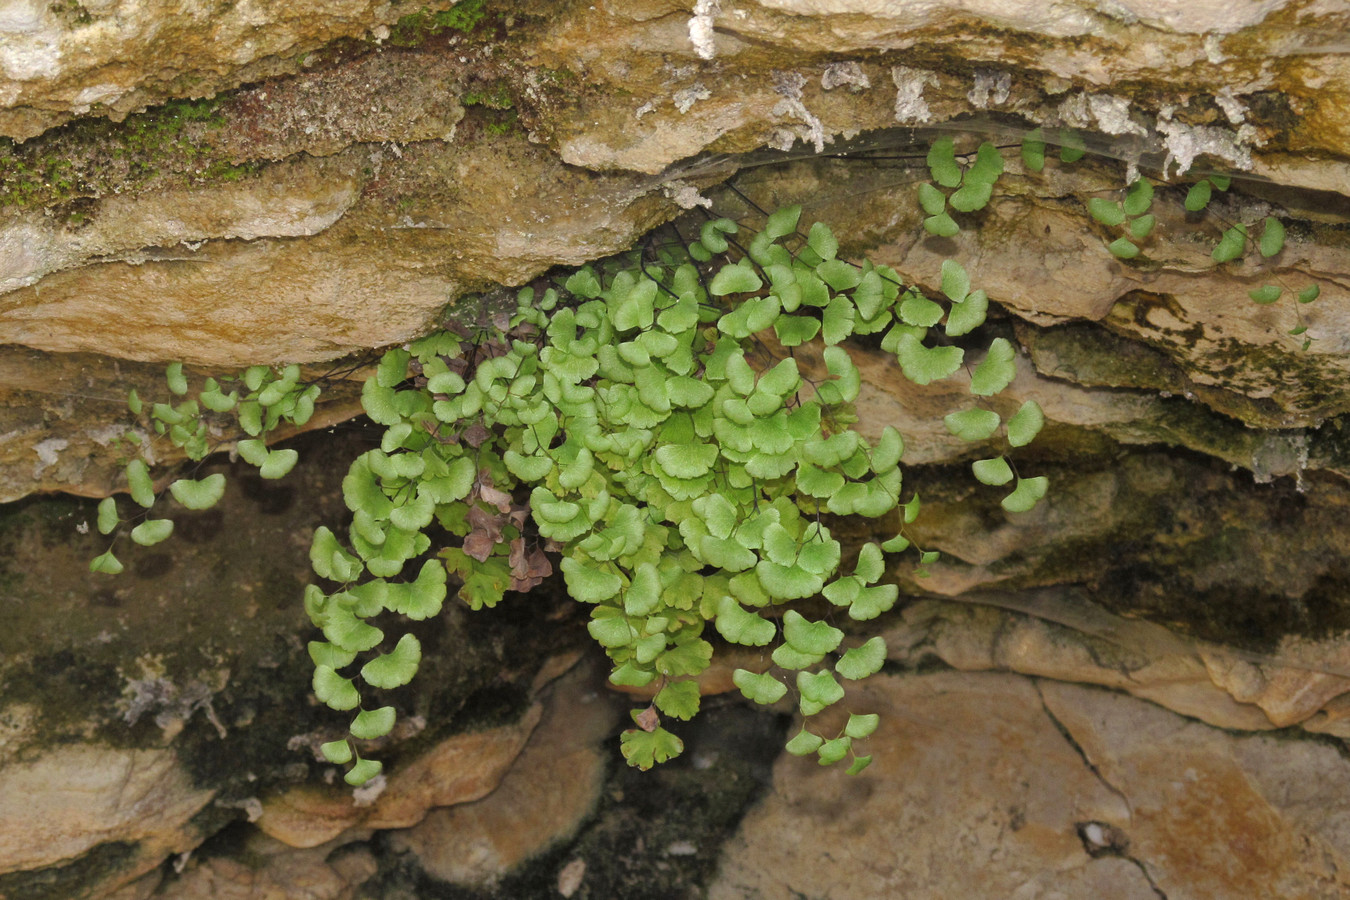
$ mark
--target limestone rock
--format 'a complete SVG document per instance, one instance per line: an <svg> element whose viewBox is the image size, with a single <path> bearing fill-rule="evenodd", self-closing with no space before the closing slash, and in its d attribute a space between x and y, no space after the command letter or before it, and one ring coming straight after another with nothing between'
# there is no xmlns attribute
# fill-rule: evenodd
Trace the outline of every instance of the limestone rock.
<svg viewBox="0 0 1350 900"><path fill-rule="evenodd" d="M579 263L617 251L657 222L670 203L658 194L647 197L631 177L584 177L519 139L503 138L500 143L460 149L432 142L387 159L381 151L350 151L339 157L302 160L280 171L261 196L251 187L221 189L199 212L155 217L156 229L176 246L162 249L142 228L119 229L117 201L100 201L89 210L91 224L101 221L107 204L114 220L105 233L92 224L91 238L56 241L15 273L54 269L37 283L0 295L0 341L65 352L83 350L129 359L185 361L227 370L261 362L321 361L408 340L433 326L447 301L472 286L522 282L557 262ZM410 212L396 215L369 199L346 210L354 191L370 194L367 170L378 157L384 190L408 194ZM64 260L104 248L110 253L83 268L61 268ZM171 195L160 201L142 201L134 209L182 209L186 198ZM221 240L229 230L252 229L252 240ZM320 232L297 243L286 230ZM501 166L513 169L517 177L502 179ZM258 217L265 204L271 209L268 220Z"/></svg>
<svg viewBox="0 0 1350 900"><path fill-rule="evenodd" d="M608 768L601 744L612 737L620 715L619 707L597 687L601 680L594 666L581 666L555 685L540 724L497 788L481 800L433 810L418 824L405 832L394 832L390 837L394 849L412 851L424 871L438 879L459 884L480 884L492 882L527 859L570 837L594 805Z"/></svg>
<svg viewBox="0 0 1350 900"><path fill-rule="evenodd" d="M389 2L362 0L299 4L268 2L224 9L207 2L176 3L158 2L127 7L102 0L56 3L21 2L8 6L0 25L0 131L21 141L73 116L96 110L116 117L189 90L198 97L279 72L294 71L305 54L341 37L354 37L394 21L403 13Z"/></svg>
<svg viewBox="0 0 1350 900"><path fill-rule="evenodd" d="M1335 715L1350 687L1350 670L1343 641L1286 638L1275 652L1260 654L1189 639L1157 624L1110 614L1075 589L1046 589L1013 593L973 592L961 595L958 602L921 601L904 609L905 624L886 633L893 659L914 665L931 654L963 672L999 669L1071 683L1090 684L1118 689L1219 728L1260 732L1299 724L1308 730L1343 734L1345 727Z"/></svg>
<svg viewBox="0 0 1350 900"><path fill-rule="evenodd" d="M352 845L335 849L297 850L261 835L252 835L246 843L250 864L243 864L227 857L214 857L189 862L181 875L165 883L153 896L159 900L296 900L352 900L360 883L376 873L377 865L373 855L364 845Z"/></svg>
<svg viewBox="0 0 1350 900"><path fill-rule="evenodd" d="M880 713L882 724L859 752L874 754L872 765L861 776L846 776L841 765L823 769L813 760L785 756L776 764L772 789L724 850L720 871L708 893L715 900L755 896L768 900L827 895L845 885L852 896L935 898L971 896L1032 897L1060 892L1066 896L1109 896L1139 900L1154 898L1145 878L1124 858L1090 858L1075 830L1081 822L1096 821L1123 827L1130 823L1129 801L1096 778L1050 720L1031 681L1015 677L945 673L919 677L875 676L851 700L857 710Z"/></svg>
<svg viewBox="0 0 1350 900"><path fill-rule="evenodd" d="M1350 848L1350 831L1338 809L1344 804L1335 787L1347 764L1332 746L1310 741L1286 741L1264 736L1233 736L1180 718L1126 697L1071 685L1044 684L1045 709L1069 732L1106 781L1130 802L1132 820L1126 831L1132 855L1141 861L1162 893L1172 895L1331 897L1350 890L1344 859Z"/></svg>
<svg viewBox="0 0 1350 900"><path fill-rule="evenodd" d="M127 750L89 745L77 745L48 752L30 762L9 761L0 772L0 892L8 892L22 874L46 869L78 858L102 846L122 845L128 848L101 876L114 887L152 869L167 855L188 850L200 839L188 822L211 801L214 791L194 786L170 750Z"/></svg>
<svg viewBox="0 0 1350 900"><path fill-rule="evenodd" d="M1350 889L1344 874L1350 838L1337 811L1345 801L1335 791L1348 765L1333 749L1317 742L1235 736L1186 719L1134 698L1101 690L1007 676L937 673L926 676L883 676L856 692L856 707L880 713L882 724L860 752L875 754L870 769L856 777L787 756L777 764L773 790L726 849L710 898L822 896L841 888L859 896L960 897L1108 896L1144 900L1158 896L1235 896L1330 897Z"/></svg>

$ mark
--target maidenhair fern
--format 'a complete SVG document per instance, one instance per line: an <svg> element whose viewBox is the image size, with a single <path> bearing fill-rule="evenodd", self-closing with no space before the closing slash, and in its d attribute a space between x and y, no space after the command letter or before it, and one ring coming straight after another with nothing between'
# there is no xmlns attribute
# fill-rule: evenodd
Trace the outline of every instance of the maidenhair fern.
<svg viewBox="0 0 1350 900"><path fill-rule="evenodd" d="M128 535L137 545L150 546L168 539L175 526L171 519L149 517L160 497L156 491L145 459L154 458L146 444L151 432L197 463L242 431L251 436L234 444L240 457L259 468L262 478L280 479L293 468L299 456L294 449L268 449L265 438L281 423L303 426L312 416L320 386L301 383L299 366L291 365L279 370L264 366L252 366L236 378L206 378L201 388L190 398L189 381L182 364L175 362L166 369L166 382L170 395L181 399L176 402L144 402L134 389L128 394L128 408L146 426L140 431L128 431L119 444L136 447L136 455L124 464L129 496L143 510L124 519L113 496L99 503L96 523L99 534L112 535L124 523L135 522ZM167 486L171 497L186 510L202 510L214 506L224 494L226 478L218 472L201 479L178 478ZM90 571L117 575L125 566L115 554L116 536L112 546L91 561Z"/></svg>
<svg viewBox="0 0 1350 900"><path fill-rule="evenodd" d="M871 443L852 427L862 378L848 348L849 338L874 335L910 381L923 386L968 370L971 405L944 414L945 429L966 442L1016 449L1033 441L1045 422L1040 406L1028 400L1007 420L988 404L1017 374L1014 345L996 336L974 366L955 340L984 325L990 300L956 259L943 260L932 291L904 284L888 266L840 259L838 240L822 222L799 229L800 207L775 211L748 241L736 222L715 218L684 248L626 255L572 272L545 288L520 290L514 310L473 327L453 325L386 353L362 390L363 409L384 429L379 446L355 459L341 485L352 519L340 534L320 526L309 549L313 570L328 586L309 585L303 605L324 639L309 642L314 694L334 711L353 712L348 736L321 745L322 754L358 786L382 770L360 747L391 732L397 714L382 694L411 682L423 650L402 624L437 616L452 587L471 608L493 607L509 591L530 591L558 568L570 597L590 608L589 634L611 658L610 682L651 692L651 705L635 709L620 746L629 763L644 770L681 754L684 744L666 725L700 711L699 679L716 653L710 638L766 650L760 666L735 669L732 682L751 702L776 705L791 693L807 725L787 743L787 751L860 772L872 759L856 746L878 727L878 715L852 711L841 731L823 734L811 717L846 700L848 685L880 671L888 652L880 635L855 644L831 620L871 621L894 607L899 586L886 582L887 555L914 551L920 576L939 554L913 546L905 529L920 513L919 497L903 491L901 434L887 425ZM265 478L283 477L297 462L294 450L268 449L265 437L282 422L308 421L319 387L301 382L299 368L251 367L237 379L208 379L193 398L181 364L165 373L174 402L146 404L132 391L128 405L147 427L197 461L242 429L236 452ZM1005 164L1001 152L987 141L963 159L945 137L926 156L932 180L917 188L927 234L950 238L987 205ZM1092 198L1088 212L1115 235L1107 247L1120 260L1134 260L1155 228L1153 184L1140 177L1118 199ZM131 540L149 546L170 537L173 521L148 517L157 497L143 451L125 464L130 499L146 511L124 521L111 497L98 506L97 529L107 536L129 523ZM974 478L1001 491L1005 511L1028 512L1047 493L1047 478L1019 474L1005 453L973 460ZM1278 219L1267 217L1255 242L1244 223L1226 227L1212 255L1217 265L1239 261L1253 244L1264 260L1280 254L1286 233ZM850 568L830 526L848 515L902 522L892 538L862 546ZM204 509L220 501L226 481L218 474L172 482L167 491L186 509ZM1229 179L1213 174L1190 186L1184 208L1199 214ZM1022 140L1021 161L1033 173L1044 169L1047 138L1038 128ZM1065 164L1084 155L1081 137L1064 129L1056 137ZM812 620L793 604L820 596L834 611ZM110 549L90 563L93 571L116 574L123 566ZM1283 291L1269 284L1250 292L1257 303L1273 303ZM1297 294L1305 304L1318 296L1314 285Z"/></svg>
<svg viewBox="0 0 1350 900"><path fill-rule="evenodd" d="M374 692L405 685L415 674L421 649L412 634L396 636L400 621L436 615L455 575L461 599L477 609L540 583L557 557L568 594L591 608L588 631L611 658L613 684L652 690L652 705L634 710L620 747L629 764L645 769L678 755L684 746L667 721L690 719L700 708L697 679L713 658L712 631L729 643L769 648L762 668L735 670L734 684L754 703L776 703L794 689L798 710L808 718L844 699L845 684L878 672L887 654L880 636L848 649L842 629L782 606L819 595L852 620L870 620L893 608L899 587L883 583L885 555L909 549L907 535L864 546L851 570L841 571L843 549L829 527L835 516L884 517L899 508L906 524L920 511L917 496L902 502L902 435L887 425L873 444L851 427L862 378L843 342L854 334L879 334L908 377L921 385L954 374L965 362L964 350L945 341L981 325L988 301L956 263L943 266L941 298L929 298L885 266L841 261L832 231L819 222L800 234L796 207L776 212L741 251L737 223L714 219L688 248L651 259L635 254L577 270L541 292L521 290L515 312L493 326L444 330L387 353L362 393L367 414L386 429L380 446L355 460L342 486L353 518L343 537L319 528L310 554L315 570L331 587L310 586L304 602L325 640L310 643L316 695L336 711L357 710L349 739L324 744L323 753L359 785L379 771L379 763L361 756L359 742L385 735L395 722L393 708L368 703ZM871 760L853 747L876 727L876 715L854 713L838 735L804 730L787 747L827 764L849 758L858 772ZM1015 482L1003 503L1011 511L1028 510L1045 491L1045 478L1018 478L1002 456L975 463L976 478L994 486ZM1000 392L1015 375L1012 346L999 337L973 370L971 390L980 399ZM1008 446L1023 446L1041 428L1041 412L1030 402L1005 425ZM1004 423L996 412L978 406L959 415L979 417L982 426L954 432L987 443ZM960 180L974 186L1000 166L977 163ZM920 566L933 562L937 553L918 551Z"/></svg>

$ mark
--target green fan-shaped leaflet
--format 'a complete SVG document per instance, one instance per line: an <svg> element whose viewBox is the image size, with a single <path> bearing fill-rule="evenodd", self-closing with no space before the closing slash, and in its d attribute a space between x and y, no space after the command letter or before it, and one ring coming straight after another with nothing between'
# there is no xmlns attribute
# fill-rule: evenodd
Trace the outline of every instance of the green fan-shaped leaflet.
<svg viewBox="0 0 1350 900"><path fill-rule="evenodd" d="M930 183L924 182L918 185L918 194L921 206L928 216L940 216L945 212L947 197Z"/></svg>
<svg viewBox="0 0 1350 900"><path fill-rule="evenodd" d="M344 776L344 781L351 786L360 786L368 782L382 772L383 764L379 761L366 758L358 761Z"/></svg>
<svg viewBox="0 0 1350 900"><path fill-rule="evenodd" d="M963 348L953 346L925 347L914 335L907 333L901 336L897 347L896 354L906 378L922 386L950 376L960 368L964 358Z"/></svg>
<svg viewBox="0 0 1350 900"><path fill-rule="evenodd" d="M1191 186L1188 190L1184 203L1185 210L1192 212L1199 212L1207 206L1211 198L1212 188L1209 180L1203 180Z"/></svg>
<svg viewBox="0 0 1350 900"><path fill-rule="evenodd" d="M844 690L838 683L830 671L824 670L815 673L798 671L796 683L799 694L799 708L802 714L808 716L813 715L843 698Z"/></svg>
<svg viewBox="0 0 1350 900"><path fill-rule="evenodd" d="M328 666L320 665L316 667L312 682L313 691L319 700L335 710L342 711L354 708L359 704L359 694L351 679L341 676Z"/></svg>
<svg viewBox="0 0 1350 900"><path fill-rule="evenodd" d="M1010 512L1026 512L1033 508L1040 499L1045 495L1048 485L1048 479L1045 475L1032 478L1019 478L1015 490L1002 500L1002 506Z"/></svg>
<svg viewBox="0 0 1350 900"><path fill-rule="evenodd" d="M1258 249L1262 256L1266 258L1272 257L1279 253L1284 245L1286 231L1284 226L1278 219L1268 216L1264 221L1262 235L1258 243Z"/></svg>
<svg viewBox="0 0 1350 900"><path fill-rule="evenodd" d="M981 143L977 149L975 163L965 172L964 179L966 184L974 183L991 184L1003 173L1005 167L1002 155L996 146L990 142L986 141Z"/></svg>
<svg viewBox="0 0 1350 900"><path fill-rule="evenodd" d="M175 500L187 509L200 510L212 507L222 498L226 483L224 474L216 473L199 480L179 479L170 484L169 489Z"/></svg>
<svg viewBox="0 0 1350 900"><path fill-rule="evenodd" d="M354 660L356 655L355 651L349 651L330 643L317 641L310 641L307 646L309 655L316 666L327 666L335 670L340 669L350 664Z"/></svg>
<svg viewBox="0 0 1350 900"><path fill-rule="evenodd" d="M807 246L822 262L835 259L838 249L838 242L830 228L822 222L815 222L808 231Z"/></svg>
<svg viewBox="0 0 1350 900"><path fill-rule="evenodd" d="M973 212L981 209L988 204L992 194L992 183L982 181L972 180L968 172L964 184L953 193L949 199L950 205L955 209L961 212Z"/></svg>
<svg viewBox="0 0 1350 900"><path fill-rule="evenodd" d="M1277 285L1267 284L1257 288L1251 289L1248 293L1250 298L1255 302L1262 305L1267 305L1275 303L1279 299L1282 294L1282 289Z"/></svg>
<svg viewBox="0 0 1350 900"><path fill-rule="evenodd" d="M337 741L327 742L320 745L320 752L328 762L338 765L342 765L352 760L353 756L351 747L347 740L343 739Z"/></svg>
<svg viewBox="0 0 1350 900"><path fill-rule="evenodd" d="M715 296L722 296L738 293L750 293L758 290L763 286L763 282L753 268L747 266L729 265L721 268L712 280L709 286L709 292Z"/></svg>
<svg viewBox="0 0 1350 900"><path fill-rule="evenodd" d="M839 644L843 637L843 632L823 622L811 622L794 610L788 610L783 617L784 641L794 649L804 654L822 655L833 651Z"/></svg>
<svg viewBox="0 0 1350 900"><path fill-rule="evenodd" d="M655 705L665 714L686 721L698 713L700 702L700 693L697 681L689 680L668 682L654 698Z"/></svg>
<svg viewBox="0 0 1350 900"><path fill-rule="evenodd" d="M930 147L927 157L927 164L934 179L939 185L949 188L957 188L962 182L962 172L956 161L954 151L954 141L949 137L942 137L935 141Z"/></svg>
<svg viewBox="0 0 1350 900"><path fill-rule="evenodd" d="M960 231L960 227L952 217L946 213L927 217L923 221L923 227L929 233L939 237L952 237Z"/></svg>
<svg viewBox="0 0 1350 900"><path fill-rule="evenodd" d="M114 575L120 574L124 568L123 564L117 559L110 549L91 560L89 567L90 572Z"/></svg>
<svg viewBox="0 0 1350 900"><path fill-rule="evenodd" d="M650 732L634 729L624 731L621 736L621 752L629 764L643 771L649 770L653 765L666 762L682 753L684 745L680 739L663 728L659 727Z"/></svg>
<svg viewBox="0 0 1350 900"><path fill-rule="evenodd" d="M416 672L421 660L421 646L416 637L410 634L404 634L397 643L394 650L369 661L361 668L361 678L374 687L387 689L401 686L407 684Z"/></svg>
<svg viewBox="0 0 1350 900"><path fill-rule="evenodd" d="M1088 210L1093 219L1104 225L1110 227L1119 226L1125 222L1125 213L1118 202L1095 197L1088 200Z"/></svg>
<svg viewBox="0 0 1350 900"><path fill-rule="evenodd" d="M134 542L143 546L151 546L159 543L171 536L174 526L173 521L164 519L147 519L136 526L131 533L131 537Z"/></svg>
<svg viewBox="0 0 1350 900"><path fill-rule="evenodd" d="M817 751L820 765L830 765L843 759L852 750L852 738L846 735L824 741Z"/></svg>
<svg viewBox="0 0 1350 900"><path fill-rule="evenodd" d="M623 585L622 578L609 567L602 567L587 563L571 557L564 557L561 566L569 593L573 598L585 603L598 603L608 600L618 594Z"/></svg>
<svg viewBox="0 0 1350 900"><path fill-rule="evenodd" d="M786 694L787 686L768 673L755 673L742 669L736 669L733 673L733 682L747 699L763 705L770 705L781 699Z"/></svg>
<svg viewBox="0 0 1350 900"><path fill-rule="evenodd" d="M183 372L183 364L180 362L173 362L167 367L166 374L166 382L171 392L180 396L187 394L188 386L187 380Z"/></svg>
<svg viewBox="0 0 1350 900"><path fill-rule="evenodd" d="M1129 224L1129 229L1131 236L1138 240L1144 240L1152 231L1156 223L1156 217L1152 215L1146 215L1133 219Z"/></svg>
<svg viewBox="0 0 1350 900"><path fill-rule="evenodd" d="M266 459L259 468L259 475L266 479L278 479L283 477L293 469L298 459L298 453L295 449L270 450Z"/></svg>
<svg viewBox="0 0 1350 900"><path fill-rule="evenodd" d="M900 305L899 312L901 318L906 324L921 327L927 327L936 325L945 313L942 307L921 294L911 292Z"/></svg>
<svg viewBox="0 0 1350 900"><path fill-rule="evenodd" d="M969 292L962 302L954 304L949 311L945 328L946 334L951 337L961 336L970 332L984 323L987 315L988 305L988 297L982 289Z"/></svg>
<svg viewBox="0 0 1350 900"><path fill-rule="evenodd" d="M723 638L731 642L748 646L765 646L776 636L776 629L773 624L757 615L742 608L734 597L726 595L719 601L715 623L716 629Z"/></svg>
<svg viewBox="0 0 1350 900"><path fill-rule="evenodd" d="M949 432L965 441L976 442L988 439L1000 425L1000 416L994 411L978 409L969 409L948 414L944 418L944 423Z"/></svg>
<svg viewBox="0 0 1350 900"><path fill-rule="evenodd" d="M941 290L952 302L959 303L965 299L970 290L970 278L964 267L954 260L948 259L943 261L941 268Z"/></svg>
<svg viewBox="0 0 1350 900"><path fill-rule="evenodd" d="M1222 263L1231 261L1241 256L1245 251L1247 239L1247 230L1245 225L1239 224L1225 230L1219 243L1212 252L1212 258L1217 262Z"/></svg>
<svg viewBox="0 0 1350 900"><path fill-rule="evenodd" d="M977 480L984 484L994 486L1000 486L1007 483L1013 479L1014 475L1006 459L1001 457L978 460L972 463L972 470Z"/></svg>
<svg viewBox="0 0 1350 900"><path fill-rule="evenodd" d="M863 587L849 605L848 616L856 621L865 621L873 619L891 609L898 598L898 584L885 584Z"/></svg>
<svg viewBox="0 0 1350 900"><path fill-rule="evenodd" d="M808 731L803 728L800 732L787 742L785 748L788 753L797 756L804 756L816 753L824 741L820 736Z"/></svg>
<svg viewBox="0 0 1350 900"><path fill-rule="evenodd" d="M872 734L878 726L880 721L880 716L876 714L851 714L845 728L845 735L855 740L860 740Z"/></svg>
<svg viewBox="0 0 1350 900"><path fill-rule="evenodd" d="M843 677L850 680L859 680L869 676L880 670L885 661L887 649L884 639L878 635L859 646L846 651L836 664L835 669Z"/></svg>
<svg viewBox="0 0 1350 900"><path fill-rule="evenodd" d="M133 459L127 464L125 469L132 499L140 506L147 508L153 505L155 498L153 483L149 475L147 465L141 459Z"/></svg>
<svg viewBox="0 0 1350 900"><path fill-rule="evenodd" d="M97 528L100 534L106 535L111 533L116 528L120 521L115 501L111 496L100 501L97 510Z"/></svg>
<svg viewBox="0 0 1350 900"><path fill-rule="evenodd" d="M1113 241L1109 244L1107 249L1115 256L1122 259L1132 259L1138 256L1141 252L1139 247L1127 238L1122 237Z"/></svg>
<svg viewBox="0 0 1350 900"><path fill-rule="evenodd" d="M1006 338L998 337L993 340L985 357L976 368L972 376L970 389L971 393L982 396L991 396L1000 392L1010 384L1016 374L1015 359L1015 352L1010 342Z"/></svg>
<svg viewBox="0 0 1350 900"><path fill-rule="evenodd" d="M364 710L359 713L350 725L350 731L353 737L364 740L372 740L387 735L392 729L395 719L395 711L393 707L386 706L373 710Z"/></svg>
<svg viewBox="0 0 1350 900"><path fill-rule="evenodd" d="M1125 214L1132 217L1141 216L1146 212L1151 204L1154 194L1153 184L1144 178L1138 178L1129 188L1122 204Z"/></svg>
<svg viewBox="0 0 1350 900"><path fill-rule="evenodd" d="M795 205L779 209L769 216L764 227L764 232L772 241L795 232L801 213L800 205Z"/></svg>

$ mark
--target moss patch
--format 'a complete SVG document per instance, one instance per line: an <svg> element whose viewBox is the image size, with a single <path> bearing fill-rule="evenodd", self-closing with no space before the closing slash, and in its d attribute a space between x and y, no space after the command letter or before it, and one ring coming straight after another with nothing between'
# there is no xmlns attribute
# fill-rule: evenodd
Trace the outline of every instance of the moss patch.
<svg viewBox="0 0 1350 900"><path fill-rule="evenodd" d="M436 10L426 7L400 19L391 27L388 42L397 47L410 47L419 45L430 38L447 31L466 33L473 31L487 15L485 0L462 0L447 10Z"/></svg>
<svg viewBox="0 0 1350 900"><path fill-rule="evenodd" d="M223 97L196 100L178 99L130 117L120 124L92 119L70 123L22 144L0 138L0 206L43 207L158 185L175 184L197 185L220 180L238 180L261 169L258 163L240 164L216 150L211 136L226 124L219 110Z"/></svg>

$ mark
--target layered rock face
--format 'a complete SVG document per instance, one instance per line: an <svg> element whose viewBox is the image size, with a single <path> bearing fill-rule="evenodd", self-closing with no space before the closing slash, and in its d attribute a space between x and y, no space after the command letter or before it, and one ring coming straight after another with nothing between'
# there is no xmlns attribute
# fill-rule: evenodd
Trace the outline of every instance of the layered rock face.
<svg viewBox="0 0 1350 900"><path fill-rule="evenodd" d="M1347 891L1343 740L1350 739L1346 416L1350 411L1350 4L1333 0L1246 3L777 0L559 2L139 4L21 1L0 14L0 481L6 550L0 741L0 898L410 897L815 896L1338 896ZM1048 425L1024 461L1052 477L1052 494L1031 514L1005 514L964 465L982 449L953 438L940 420L967 397L968 374L921 388L904 380L892 354L859 345L861 430L896 425L906 437L907 481L925 497L916 535L945 556L926 578L895 568L909 600L877 625L890 644L890 667L859 694L884 716L872 769L853 779L778 754L793 708L754 713L733 699L689 735L687 756L659 774L626 772L612 744L623 704L604 687L573 603L530 596L481 619L458 607L425 629L434 671L418 678L382 784L354 795L314 753L346 725L308 700L302 589L312 528L341 521L340 471L377 437L354 425L356 386L335 385L301 441L302 467L279 488L243 477L221 511L184 517L172 551L149 553L116 582L84 574L93 504L48 493L100 496L119 490L127 389L161 399L165 362L219 375L256 363L303 362L311 373L361 369L378 349L418 336L447 315L477 317L473 291L514 285L651 240L689 239L708 215L760 226L763 211L795 203L839 234L843 255L892 265L906 281L936 294L942 259L960 259L995 309L974 347L1002 334L1019 346L1018 376L996 410L1036 399ZM945 135L967 153L984 139L1002 147L1006 168L990 202L949 239L926 234L916 192L929 144ZM1138 175L1154 182L1156 226L1132 261L1107 251L1120 232L1087 214L1090 198L1118 199ZM1227 227L1282 222L1285 247L1219 264L1210 253ZM1028 167L1017 147L1033 128L1086 148L1083 159ZM1203 214L1184 208L1188 185L1207 174L1232 176ZM1282 299L1259 306L1247 292L1279 285Z"/></svg>

